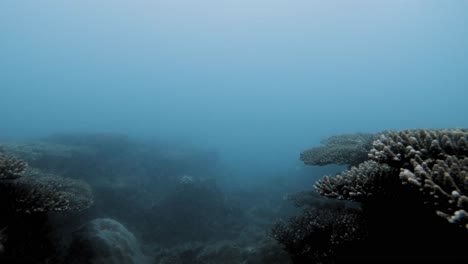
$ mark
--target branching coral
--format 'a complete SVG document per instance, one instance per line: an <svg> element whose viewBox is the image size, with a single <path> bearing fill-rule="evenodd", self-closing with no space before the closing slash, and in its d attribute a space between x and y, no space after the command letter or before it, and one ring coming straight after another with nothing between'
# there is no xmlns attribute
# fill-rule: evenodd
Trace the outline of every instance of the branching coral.
<svg viewBox="0 0 468 264"><path fill-rule="evenodd" d="M406 130L399 132L388 132L381 135L379 140L375 141L368 155L372 160L363 163L333 177L326 176L317 182L315 186L319 193L327 197L364 202L371 200L375 202L376 198L382 199L399 192L399 185L408 183L422 193L425 203L433 207L439 215L444 217L453 223L468 227L468 200L467 196L468 190L468 130L461 129L447 130Z"/></svg>
<svg viewBox="0 0 468 264"><path fill-rule="evenodd" d="M307 165L317 165L321 166L331 164L357 165L362 162L368 159L368 152L372 147L372 142L377 139L377 135L371 134L358 133L356 134L346 134L329 137L321 142L324 146L315 147L305 151L300 154L300 159Z"/></svg>
<svg viewBox="0 0 468 264"><path fill-rule="evenodd" d="M453 130L407 130L399 132L393 132L383 136L378 140L374 142L374 148L369 152L369 157L380 162L385 162L396 168L401 169L400 178L403 184L408 184L421 192L426 204L434 208L438 214L451 222L468 228L468 142L468 129L455 129Z"/></svg>
<svg viewBox="0 0 468 264"><path fill-rule="evenodd" d="M380 138L373 143L373 147L368 154L370 158L380 162L384 162L396 166L404 166L412 159L418 156L423 160L427 162L434 162L435 159L443 159L449 155L464 156L468 155L468 129L438 130L430 130L418 129L416 130L406 130L398 132L392 132L381 135Z"/></svg>
<svg viewBox="0 0 468 264"><path fill-rule="evenodd" d="M19 160L11 156L5 155L7 154L0 153L0 180L4 180L13 179L19 178L26 170L27 166L27 163L21 160Z"/></svg>
<svg viewBox="0 0 468 264"><path fill-rule="evenodd" d="M320 194L332 198L336 198L342 200L349 200L361 202L367 201L371 199L381 198L393 194L386 191L389 186L394 186L399 183L398 174L398 169L393 168L385 164L381 164L374 161L366 161L357 166L350 169L335 176L326 176L319 180L315 185L315 187Z"/></svg>
<svg viewBox="0 0 468 264"><path fill-rule="evenodd" d="M451 222L468 228L468 158L464 158L460 159L455 156L449 156L444 160L437 160L432 167L418 158L412 159L411 164L412 169L403 169L400 174L403 183L408 183L421 191L427 204L435 209L437 214L445 218Z"/></svg>

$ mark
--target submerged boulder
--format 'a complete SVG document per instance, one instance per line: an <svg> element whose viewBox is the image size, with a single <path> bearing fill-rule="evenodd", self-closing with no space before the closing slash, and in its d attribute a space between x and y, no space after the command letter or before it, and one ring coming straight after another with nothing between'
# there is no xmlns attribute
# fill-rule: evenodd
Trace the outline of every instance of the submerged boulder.
<svg viewBox="0 0 468 264"><path fill-rule="evenodd" d="M148 262L140 249L139 245L135 236L120 223L112 219L106 218L100 218L92 221L86 224L74 233L70 247L67 254L66 263L75 264L81 263L104 264L143 264Z"/></svg>

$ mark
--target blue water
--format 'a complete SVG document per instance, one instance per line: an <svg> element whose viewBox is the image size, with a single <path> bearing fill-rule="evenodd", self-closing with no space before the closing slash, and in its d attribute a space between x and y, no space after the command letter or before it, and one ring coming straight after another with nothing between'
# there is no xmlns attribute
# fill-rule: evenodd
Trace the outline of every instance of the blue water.
<svg viewBox="0 0 468 264"><path fill-rule="evenodd" d="M299 152L318 143L321 138L337 133L360 132L375 132L387 129L467 127L468 65L468 1L458 0L331 0L327 1L297 0L265 0L129 1L113 0L51 1L5 1L0 1L0 138L5 139L39 137L58 132L107 132L128 134L133 137L155 137L165 140L184 141L218 151L227 169L231 168L236 179L254 181L258 171L284 169L300 169Z"/></svg>

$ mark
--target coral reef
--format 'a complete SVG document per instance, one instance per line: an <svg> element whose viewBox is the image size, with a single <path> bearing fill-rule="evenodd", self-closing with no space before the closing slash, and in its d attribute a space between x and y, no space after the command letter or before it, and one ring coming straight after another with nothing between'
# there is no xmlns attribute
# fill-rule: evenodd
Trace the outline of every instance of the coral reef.
<svg viewBox="0 0 468 264"><path fill-rule="evenodd" d="M323 195L328 197L363 202L374 201L378 199L389 199L393 194L401 192L402 184L408 184L421 192L427 205L434 207L438 215L444 217L451 222L468 228L468 199L467 195L468 191L468 130L459 129L449 130L419 130L406 130L398 132L388 132L381 135L379 139L375 141L368 155L372 159L335 176L326 176L315 183L315 188Z"/></svg>
<svg viewBox="0 0 468 264"><path fill-rule="evenodd" d="M455 260L468 260L462 249L468 239L467 232L460 232L468 229L468 129L416 129L410 130L384 132L372 144L372 148L368 148L368 159L362 158L357 165L357 159L347 160L343 153L349 150L347 140L342 141L346 150L330 154L323 149L311 149L312 155L307 159L301 156L305 164L322 165L328 162L355 164L345 171L333 176L325 176L316 182L314 187L322 195L326 197L357 202L361 205L362 211L361 218L365 219L367 236L364 240L365 247L373 252L360 252L360 258L377 260L390 259L397 261L410 259L448 261ZM343 223L327 222L328 217L306 210L302 215L292 219L290 223L280 225L274 229L275 237L292 256L301 256L320 262L325 258L336 260L336 256L332 251L321 251L320 247L325 243L329 243L330 239L321 237L316 226L327 229L333 226L337 231ZM392 251L387 248L390 239L399 240L399 251ZM426 249L425 252L418 252L411 249L416 244ZM363 227L357 222L349 222L348 227L353 228ZM362 157L363 149L357 149L358 156ZM340 217L340 213L335 213L334 220ZM337 145L331 144L336 150L341 148ZM300 204L304 204L308 200L299 200ZM444 243L448 240L453 242L449 244ZM311 237L305 237L308 231ZM301 258L297 263L304 263Z"/></svg>
<svg viewBox="0 0 468 264"><path fill-rule="evenodd" d="M372 142L377 139L377 135L373 134L359 133L354 134L346 134L333 136L321 141L323 146L315 147L302 152L300 155L300 159L307 165L316 165L321 166L330 164L351 165L357 165L368 159L368 153L372 146Z"/></svg>
<svg viewBox="0 0 468 264"><path fill-rule="evenodd" d="M198 264L221 263L247 263L251 264L270 263L289 263L289 257L268 234L274 219L290 216L294 208L283 199L285 185L281 184L252 186L246 190L245 186L228 190L219 185L218 157L216 151L200 149L184 142L128 141L124 138L75 134L71 135L58 135L32 142L8 144L4 148L17 157L26 161L30 167L20 175L12 177L2 183L6 191L0 191L7 198L0 200L0 206L9 207L3 212L14 215L6 219L0 216L0 228L7 227L1 237L9 239L0 242L6 252L0 255L0 263L123 263L140 263L144 262L129 258L134 253L139 256L142 251L154 263L183 263ZM116 219L131 231L140 242L141 250L128 245L133 243L117 224L110 224L102 227L87 222L99 218ZM82 210L90 205L89 187L74 179L84 179L94 188L94 206L88 210Z"/></svg>

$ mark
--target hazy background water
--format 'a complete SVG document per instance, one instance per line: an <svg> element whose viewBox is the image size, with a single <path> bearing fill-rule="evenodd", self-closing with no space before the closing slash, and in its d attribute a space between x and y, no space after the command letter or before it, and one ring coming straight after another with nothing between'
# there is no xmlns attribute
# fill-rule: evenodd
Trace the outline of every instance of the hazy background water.
<svg viewBox="0 0 468 264"><path fill-rule="evenodd" d="M468 65L468 1L410 0L329 0L325 1L271 0L123 1L119 0L43 1L6 1L0 1L0 130L2 139L38 137L57 132L103 132L122 133L141 138L156 137L160 139L184 142L218 151L225 168L241 181L261 176L259 172L294 169L301 165L298 159L299 152L319 142L321 138L334 134L352 132L376 132L385 129L467 127Z"/></svg>

